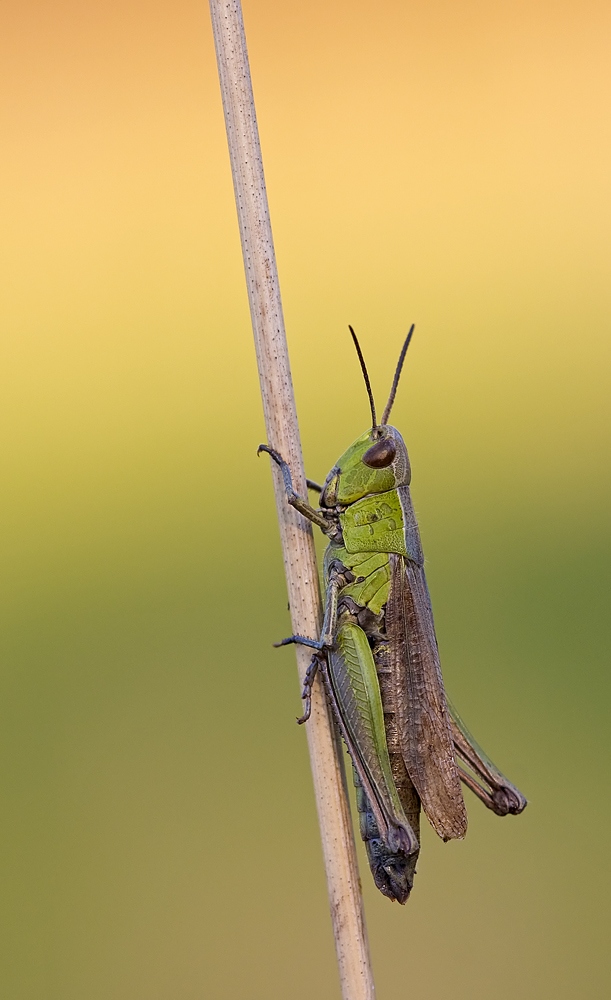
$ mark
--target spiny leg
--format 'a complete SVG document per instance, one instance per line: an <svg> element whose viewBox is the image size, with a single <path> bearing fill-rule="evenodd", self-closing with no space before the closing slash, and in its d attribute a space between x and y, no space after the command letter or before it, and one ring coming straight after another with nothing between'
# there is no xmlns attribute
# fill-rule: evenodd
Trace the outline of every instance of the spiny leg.
<svg viewBox="0 0 611 1000"><path fill-rule="evenodd" d="M324 644L320 641L312 639L296 634L272 644L276 649L286 645L294 644L303 645L317 650L321 650Z"/></svg>
<svg viewBox="0 0 611 1000"><path fill-rule="evenodd" d="M339 583L336 573L331 573L325 599L325 610L321 638L316 641L300 635L293 635L273 645L277 647L292 644L303 645L314 649L315 651L305 676L302 697L305 701L304 714L296 721L300 724L306 722L311 713L311 695L312 687L318 668L324 669L327 663L326 652L332 648L337 624L337 610Z"/></svg>
<svg viewBox="0 0 611 1000"><path fill-rule="evenodd" d="M325 611L321 636L319 640L314 640L298 634L292 635L272 645L276 648L292 644L303 645L321 651L332 647L337 623L337 600L339 585L336 575L332 574L329 580L325 600Z"/></svg>
<svg viewBox="0 0 611 1000"><path fill-rule="evenodd" d="M266 445L261 444L256 453L267 452L280 469L282 474L288 503L309 520L320 527L323 532L328 533L332 526L326 516L320 511L312 507L307 500L299 496L294 489L290 470L288 465L278 452Z"/></svg>
<svg viewBox="0 0 611 1000"><path fill-rule="evenodd" d="M324 671L327 666L327 651L332 649L337 625L337 610L339 583L336 574L332 573L329 580L325 600L325 611L321 638L318 645L318 649L313 656L305 676L302 697L305 703L303 716L297 720L300 725L306 722L311 713L311 694L313 683L319 668Z"/></svg>
<svg viewBox="0 0 611 1000"><path fill-rule="evenodd" d="M296 720L299 725L303 724L310 718L311 712L311 697L312 687L322 659L325 658L319 653L315 653L309 665L304 678L304 682L301 696L304 701L304 714Z"/></svg>

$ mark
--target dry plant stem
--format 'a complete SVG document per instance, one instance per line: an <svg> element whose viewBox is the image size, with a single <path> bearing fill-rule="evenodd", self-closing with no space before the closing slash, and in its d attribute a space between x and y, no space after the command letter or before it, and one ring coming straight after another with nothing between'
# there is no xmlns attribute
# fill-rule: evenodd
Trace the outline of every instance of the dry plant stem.
<svg viewBox="0 0 611 1000"><path fill-rule="evenodd" d="M268 440L289 462L296 490L305 495L306 487L269 214L240 1L236 0L210 0L211 12L238 215ZM318 682L313 691L311 717L306 727L316 797L343 1000L372 1000L374 993L354 843L340 750L322 687ZM317 636L321 625L321 605L311 525L287 504L279 470L271 463L294 633ZM301 683L311 657L307 649L296 647Z"/></svg>

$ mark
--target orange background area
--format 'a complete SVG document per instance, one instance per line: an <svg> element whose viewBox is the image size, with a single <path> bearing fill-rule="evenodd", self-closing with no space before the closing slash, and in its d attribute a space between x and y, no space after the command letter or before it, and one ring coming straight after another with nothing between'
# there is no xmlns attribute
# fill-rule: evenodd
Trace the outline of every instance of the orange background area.
<svg viewBox="0 0 611 1000"><path fill-rule="evenodd" d="M110 5L22 0L5 4L0 38L2 177L0 401L3 464L1 614L2 935L1 994L12 1000L259 1000L339 996L304 734L293 724L300 706L293 654L270 646L287 632L286 600L267 461L254 456L264 433L208 8L188 1ZM609 518L611 137L607 2L484 2L256 4L247 0L244 11L307 471L318 480L368 421L367 399L346 328L351 322L360 336L378 400L383 404L403 337L412 320L417 326L392 418L407 440L447 687L463 716L489 754L531 800L523 817L499 820L469 797L470 830L465 842L444 845L426 828L415 889L405 909L383 900L362 871L379 998L451 995L458 1000L558 1000L606 996L608 919Z"/></svg>

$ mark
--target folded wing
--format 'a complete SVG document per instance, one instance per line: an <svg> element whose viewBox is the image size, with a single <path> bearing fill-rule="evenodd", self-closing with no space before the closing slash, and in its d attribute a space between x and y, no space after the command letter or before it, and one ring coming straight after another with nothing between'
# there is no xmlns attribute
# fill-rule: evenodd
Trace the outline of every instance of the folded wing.
<svg viewBox="0 0 611 1000"><path fill-rule="evenodd" d="M386 612L386 627L389 643L389 664L393 687L392 693L400 746L408 773L421 799L424 810L435 831L445 840L461 838L466 834L467 817L454 755L451 727L442 677L429 595L423 568L414 562L399 555L390 554L391 583Z"/></svg>

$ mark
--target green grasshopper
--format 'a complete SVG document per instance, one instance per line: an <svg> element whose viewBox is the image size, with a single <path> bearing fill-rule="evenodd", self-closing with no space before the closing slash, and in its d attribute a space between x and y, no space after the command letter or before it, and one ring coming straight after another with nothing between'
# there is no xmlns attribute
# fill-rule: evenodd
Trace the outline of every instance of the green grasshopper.
<svg viewBox="0 0 611 1000"><path fill-rule="evenodd" d="M420 536L410 494L411 467L403 437L388 421L413 328L413 324L401 351L387 404L379 425L369 378L357 337L350 327L369 397L373 425L349 447L329 473L322 487L308 480L308 488L321 493L319 510L295 493L288 464L271 447L260 445L281 468L288 503L322 530L329 539L324 559L325 609L321 636L316 640L294 634L276 645L300 643L314 650L303 688L305 708L300 724L310 715L312 683L320 670L333 712L354 766L360 826L375 884L389 898L405 904L411 890L419 851L420 805L442 840L461 838L466 834L467 818L460 782L464 783L497 815L520 814L527 800L498 770L478 746L445 696Z"/></svg>

